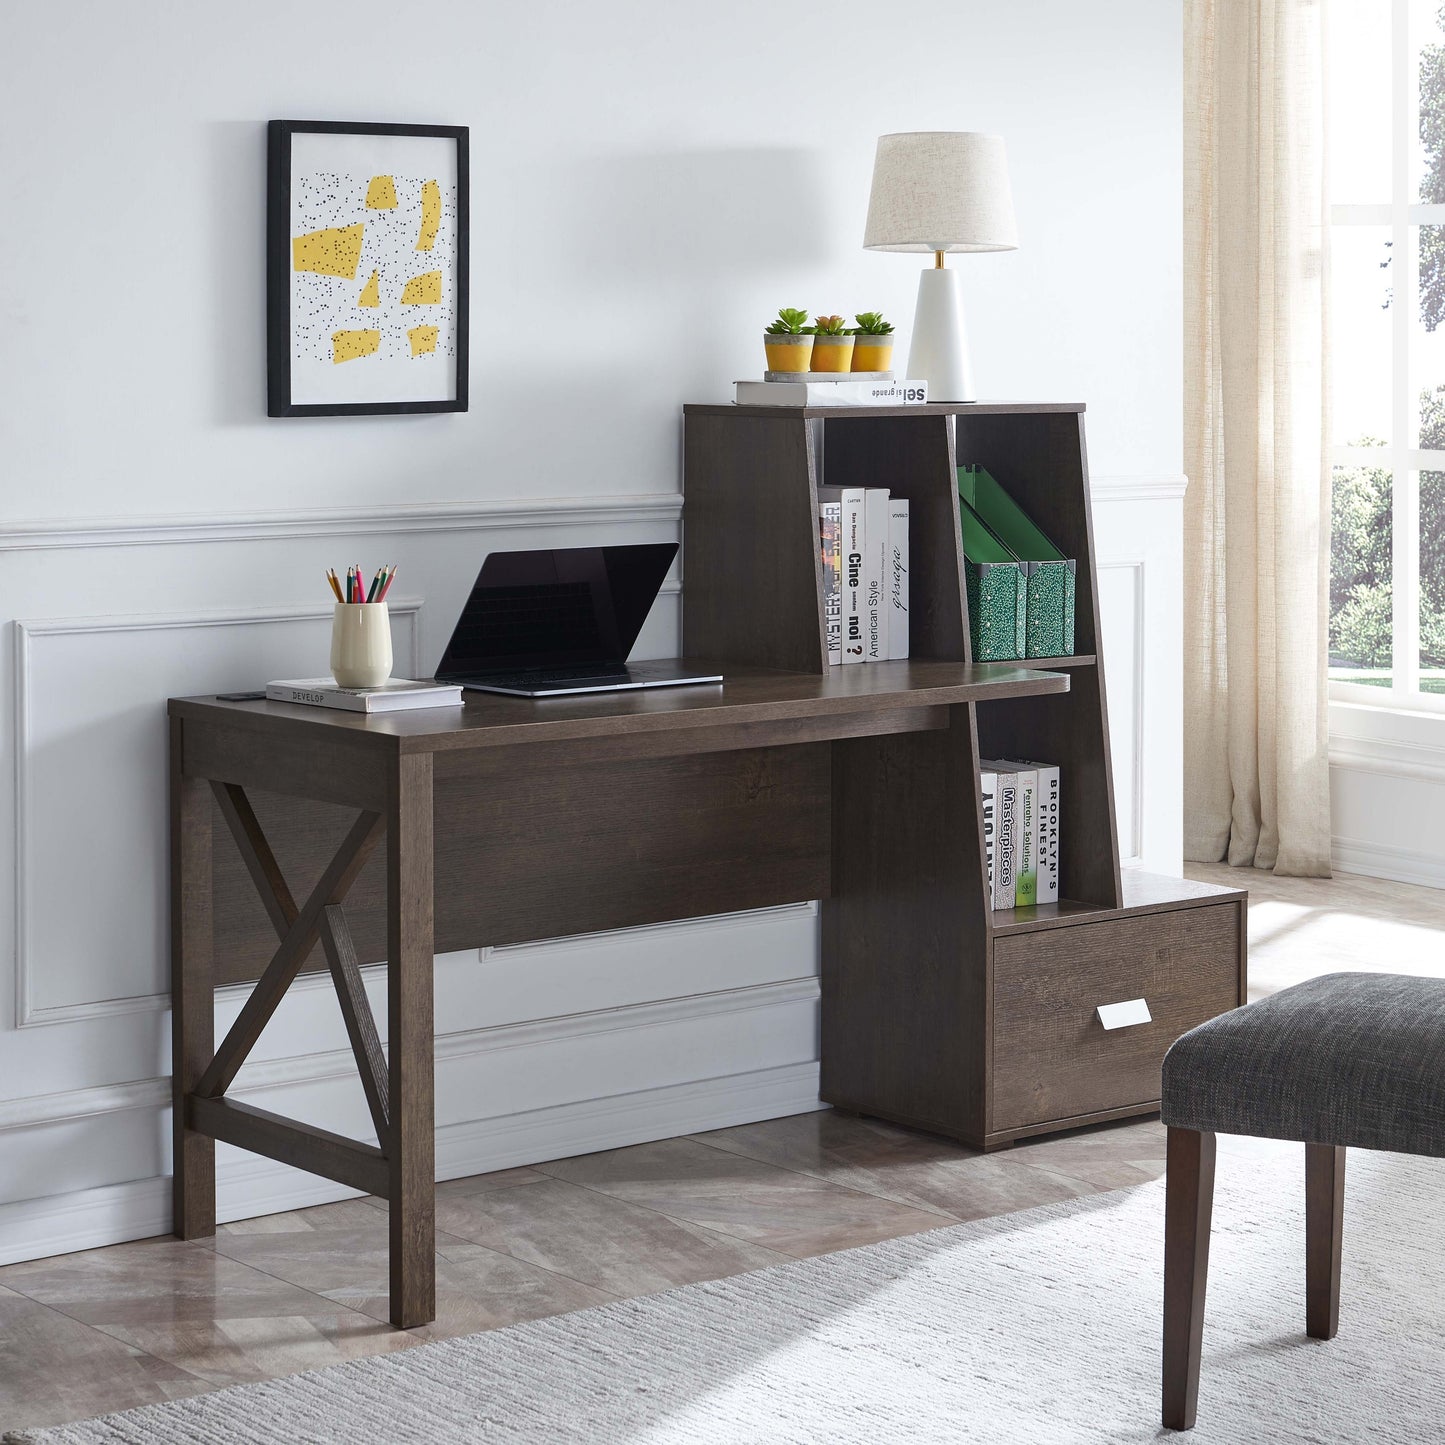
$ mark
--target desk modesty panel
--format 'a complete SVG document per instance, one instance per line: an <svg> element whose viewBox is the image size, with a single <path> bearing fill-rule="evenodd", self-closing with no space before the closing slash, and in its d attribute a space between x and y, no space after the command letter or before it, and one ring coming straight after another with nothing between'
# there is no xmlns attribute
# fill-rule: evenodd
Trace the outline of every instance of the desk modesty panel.
<svg viewBox="0 0 1445 1445"><path fill-rule="evenodd" d="M427 709L375 717L273 702L222 703L210 697L173 700L170 714L183 722L182 770L244 786L284 874L299 897L315 885L365 801L382 802L387 760L401 753L432 752L436 952L629 927L831 896L832 740L949 728L951 707L984 697L1039 695L1067 689L1068 677L1033 668L926 661L833 669L824 677L724 667L725 684L541 701L471 693L462 708ZM275 950L276 933L216 805L212 805L214 981L218 985L257 979ZM350 890L345 908L361 964L386 958L386 865L379 851L370 857ZM324 971L328 963L317 948L304 971Z"/></svg>

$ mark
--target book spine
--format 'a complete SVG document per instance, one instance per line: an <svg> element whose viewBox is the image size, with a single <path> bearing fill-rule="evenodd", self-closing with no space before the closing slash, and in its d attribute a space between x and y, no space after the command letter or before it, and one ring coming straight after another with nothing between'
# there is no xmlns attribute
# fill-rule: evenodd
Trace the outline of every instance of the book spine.
<svg viewBox="0 0 1445 1445"><path fill-rule="evenodd" d="M1032 906L1037 903L1037 847L1038 833L1037 810L1037 771L1020 771L1017 777L1017 815L1018 863L1015 871L1016 889L1016 907Z"/></svg>
<svg viewBox="0 0 1445 1445"><path fill-rule="evenodd" d="M1039 903L1057 903L1060 896L1060 769L1051 765L1038 768L1038 817L1039 839L1037 850L1037 899Z"/></svg>
<svg viewBox="0 0 1445 1445"><path fill-rule="evenodd" d="M841 535L841 503L837 501L822 501L819 505L820 539L824 594L824 609L828 660L830 664L839 664L842 659L842 578L840 541Z"/></svg>
<svg viewBox="0 0 1445 1445"><path fill-rule="evenodd" d="M889 594L888 656L892 659L907 659L909 655L909 540L910 505L907 498L893 498L889 505L889 549L887 586Z"/></svg>
<svg viewBox="0 0 1445 1445"><path fill-rule="evenodd" d="M996 800L997 820L997 839L993 905L994 909L1012 909L1016 906L1017 824L1017 779L1015 774L998 774Z"/></svg>
<svg viewBox="0 0 1445 1445"><path fill-rule="evenodd" d="M866 544L866 495L864 489L844 489L841 501L842 605L842 663L861 663L865 655L864 602L864 579Z"/></svg>
<svg viewBox="0 0 1445 1445"><path fill-rule="evenodd" d="M325 691L269 684L266 690L268 700L278 701L311 706L320 706L344 710L365 712L369 710L367 699L336 691Z"/></svg>
<svg viewBox="0 0 1445 1445"><path fill-rule="evenodd" d="M997 774L991 771L982 771L981 779L982 818L987 886L987 896L991 908L995 894L995 859L997 824L996 812L997 792Z"/></svg>
<svg viewBox="0 0 1445 1445"><path fill-rule="evenodd" d="M884 661L889 658L888 621L885 588L889 547L889 493L887 489L869 488L866 492L865 517L864 629L865 639L864 661Z"/></svg>

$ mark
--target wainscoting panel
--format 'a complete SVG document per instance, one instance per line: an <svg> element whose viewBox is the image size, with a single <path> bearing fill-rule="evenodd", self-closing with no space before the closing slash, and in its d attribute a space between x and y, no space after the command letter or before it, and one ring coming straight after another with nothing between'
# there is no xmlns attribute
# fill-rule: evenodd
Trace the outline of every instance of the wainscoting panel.
<svg viewBox="0 0 1445 1445"><path fill-rule="evenodd" d="M1145 563L1137 560L1100 562L1098 587L1102 631L1106 641L1104 668L1108 700L1110 745L1114 772L1116 819L1121 857L1125 865L1138 864L1142 859L1144 779L1142 660L1145 637Z"/></svg>
<svg viewBox="0 0 1445 1445"><path fill-rule="evenodd" d="M1123 863L1177 876L1182 868L1182 502L1185 486L1183 477L1095 477L1092 490L1096 552L1099 566L1103 643L1118 828Z"/></svg>
<svg viewBox="0 0 1445 1445"><path fill-rule="evenodd" d="M331 607L321 603L288 610L213 610L188 614L15 622L16 767L15 772L15 939L17 1028L163 1007L167 984L166 783L166 697L247 688L258 675L314 676L329 647ZM407 676L417 666L419 600L398 598L391 606L397 674Z"/></svg>

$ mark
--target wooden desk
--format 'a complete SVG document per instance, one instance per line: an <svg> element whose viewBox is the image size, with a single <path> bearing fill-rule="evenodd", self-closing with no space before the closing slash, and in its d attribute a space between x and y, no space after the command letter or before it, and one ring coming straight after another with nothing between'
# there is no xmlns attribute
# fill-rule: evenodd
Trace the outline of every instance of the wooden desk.
<svg viewBox="0 0 1445 1445"><path fill-rule="evenodd" d="M543 701L474 695L462 707L373 717L284 704L176 698L170 702L175 1231L183 1239L215 1233L214 1139L223 1141L389 1199L391 1321L410 1328L434 1319L433 957L439 951L594 931L831 896L835 880L866 876L865 859L878 840L833 825L863 783L893 825L886 830L895 873L937 873L937 838L929 828L911 826L919 787L959 790L951 806L963 818L974 858L981 848L975 801L956 772L925 779L926 766L908 768L891 807L886 799L893 754L881 751L876 767L854 753L834 758L845 740L962 733L971 752L972 705L1067 692L1068 675L1027 664L971 666L948 660L833 667L818 676L698 662L725 675L724 684ZM372 1117L378 1145L360 1143L232 1100L225 1095L248 1053L299 971L328 968L336 987ZM213 989L220 983L259 980L218 1050L213 1035ZM364 993L359 966L385 959L388 981L388 1045L384 1052ZM899 911L900 930L920 901L906 894L882 902ZM237 850L212 849L219 819Z"/></svg>

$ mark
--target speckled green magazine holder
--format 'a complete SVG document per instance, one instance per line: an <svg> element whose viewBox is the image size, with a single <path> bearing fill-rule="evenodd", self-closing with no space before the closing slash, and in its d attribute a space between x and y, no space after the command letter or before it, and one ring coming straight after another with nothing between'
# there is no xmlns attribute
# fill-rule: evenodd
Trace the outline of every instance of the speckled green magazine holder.
<svg viewBox="0 0 1445 1445"><path fill-rule="evenodd" d="M1024 570L966 502L960 504L966 592L972 653L976 662L1009 660L1021 658L1025 642L1026 586Z"/></svg>
<svg viewBox="0 0 1445 1445"><path fill-rule="evenodd" d="M973 508L993 534L1019 559L1024 570L1026 599L1023 649L1020 656L1035 658L1074 655L1075 644L1076 560L1065 558L1059 548L1053 544L991 474L981 468L958 468L959 491L963 503Z"/></svg>

